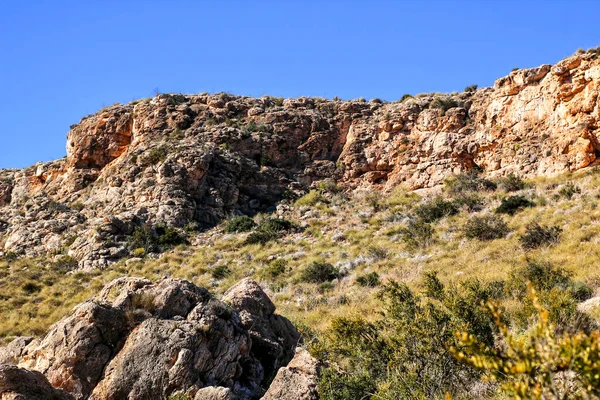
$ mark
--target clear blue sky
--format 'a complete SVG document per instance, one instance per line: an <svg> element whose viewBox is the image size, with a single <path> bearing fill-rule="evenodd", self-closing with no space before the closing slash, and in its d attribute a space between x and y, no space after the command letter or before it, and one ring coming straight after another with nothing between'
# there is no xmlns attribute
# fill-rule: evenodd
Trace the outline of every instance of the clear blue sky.
<svg viewBox="0 0 600 400"><path fill-rule="evenodd" d="M311 96L397 100L405 93L458 91L471 84L488 86L515 67L531 67L558 61L576 50L600 45L599 15L600 1L513 1L473 0L469 1L279 0L275 1L191 0L54 1L2 0L0 4L0 167L21 167L64 156L66 136L69 126L106 105L152 96L155 91L192 93L221 91L256 96L267 94L284 97Z"/></svg>

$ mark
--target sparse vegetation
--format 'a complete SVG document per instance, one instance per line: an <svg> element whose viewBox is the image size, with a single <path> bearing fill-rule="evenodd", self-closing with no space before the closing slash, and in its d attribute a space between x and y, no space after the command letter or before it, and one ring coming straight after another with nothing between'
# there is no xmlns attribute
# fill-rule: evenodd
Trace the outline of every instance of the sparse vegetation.
<svg viewBox="0 0 600 400"><path fill-rule="evenodd" d="M315 283L321 283L331 281L337 278L340 272L332 265L328 263L313 261L302 273L300 279L302 282Z"/></svg>
<svg viewBox="0 0 600 400"><path fill-rule="evenodd" d="M519 177L511 173L505 177L499 180L499 184L502 189L506 192L512 192L521 190L525 189L527 185L525 181Z"/></svg>
<svg viewBox="0 0 600 400"><path fill-rule="evenodd" d="M232 233L247 232L253 230L257 226L253 219L247 216L235 216L227 221L225 228L226 233Z"/></svg>
<svg viewBox="0 0 600 400"><path fill-rule="evenodd" d="M510 196L503 198L500 205L496 208L495 212L501 214L506 214L513 215L519 211L525 208L530 207L534 207L536 203L534 203L523 196L518 195L516 196Z"/></svg>
<svg viewBox="0 0 600 400"><path fill-rule="evenodd" d="M547 227L534 222L528 225L524 234L519 237L519 241L524 249L529 250L543 246L552 245L558 243L559 238L562 231L561 227L555 226Z"/></svg>
<svg viewBox="0 0 600 400"><path fill-rule="evenodd" d="M464 233L467 238L485 241L503 238L508 234L510 230L502 218L494 215L487 215L483 216L474 216L468 220L464 227Z"/></svg>

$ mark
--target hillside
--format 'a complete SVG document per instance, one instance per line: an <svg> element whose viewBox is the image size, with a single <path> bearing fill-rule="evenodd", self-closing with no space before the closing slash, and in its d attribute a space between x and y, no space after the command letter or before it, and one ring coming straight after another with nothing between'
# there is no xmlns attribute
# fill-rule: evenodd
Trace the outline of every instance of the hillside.
<svg viewBox="0 0 600 400"><path fill-rule="evenodd" d="M600 389L597 378L586 378L600 363L579 367L576 350L567 368L556 360L567 337L572 349L595 349L600 288L597 266L600 238L600 167L595 166L600 150L600 61L595 50L574 55L552 66L515 70L489 88L469 88L464 93L405 96L401 101L252 98L227 95L162 95L125 105L116 104L81 120L67 134L67 158L18 170L0 170L0 341L12 344L0 353L0 365L8 360L19 367L0 367L0 389L20 393L6 376L40 372L46 377L26 375L46 392L57 398L241 398L338 399L370 396L385 398L507 398L546 398L550 393L591 399ZM509 353L514 338L535 338L536 332L558 338L534 363ZM135 356L147 339L160 344L165 338L153 355ZM502 318L495 319L482 305L490 300L501 309ZM136 386L127 376L142 377L149 385ZM299 341L316 357L294 350ZM203 392L203 387L221 387L222 394ZM202 355L199 343L204 343L213 356ZM285 387L302 388L285 398ZM508 369L495 376L501 365Z"/></svg>

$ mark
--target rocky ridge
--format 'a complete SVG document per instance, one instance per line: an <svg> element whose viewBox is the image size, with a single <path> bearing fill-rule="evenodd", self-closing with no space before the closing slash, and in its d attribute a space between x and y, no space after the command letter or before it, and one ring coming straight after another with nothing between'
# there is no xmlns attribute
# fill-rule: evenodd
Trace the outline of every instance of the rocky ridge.
<svg viewBox="0 0 600 400"><path fill-rule="evenodd" d="M97 296L78 306L69 315L57 322L42 339L17 338L7 347L0 350L0 399L148 399L167 398L178 393L197 399L256 399L262 397L276 373L294 359L282 377L277 373L275 391L283 381L294 380L303 383L296 386L294 397L267 394L266 398L293 399L314 398L316 391L316 361L301 349L294 357L300 335L288 320L274 313L275 306L255 281L245 279L230 289L221 300L217 300L206 290L183 280L167 279L154 283L146 279L132 278L119 278L106 286Z"/></svg>
<svg viewBox="0 0 600 400"><path fill-rule="evenodd" d="M478 168L491 178L512 173L525 177L550 176L591 166L600 154L599 129L600 61L595 53L581 53L553 65L517 70L496 81L493 87L447 95L434 94L409 97L400 102L385 103L378 100L331 101L317 98L280 99L239 97L226 94L204 95L162 95L125 105L114 105L81 120L67 134L67 158L18 170L0 170L0 249L6 254L21 256L68 254L84 269L101 268L132 253L127 241L137 227L146 226L153 230L166 227L201 229L210 227L232 214L248 214L273 210L282 199L293 197L321 180L333 180L348 190L367 187L389 189L401 184L413 189L434 187L453 174Z"/></svg>

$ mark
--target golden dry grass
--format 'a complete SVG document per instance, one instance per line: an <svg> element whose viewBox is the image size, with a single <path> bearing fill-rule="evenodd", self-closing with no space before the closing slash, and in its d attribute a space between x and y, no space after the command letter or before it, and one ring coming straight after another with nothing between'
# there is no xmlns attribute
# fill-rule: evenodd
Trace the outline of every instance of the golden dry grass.
<svg viewBox="0 0 600 400"><path fill-rule="evenodd" d="M159 279L166 276L184 278L220 294L241 278L249 276L262 282L268 289L280 312L299 325L318 331L326 328L333 317L357 313L369 317L376 314L377 303L373 295L378 288L366 288L356 284L356 277L367 272L377 272L382 280L402 280L413 286L420 285L422 271L437 270L443 283L473 276L485 280L504 278L509 270L529 259L548 261L571 270L576 278L587 282L595 288L600 287L600 271L597 266L600 254L600 175L595 168L581 173L531 181L531 186L520 193L535 200L537 207L524 209L513 216L503 215L512 232L505 238L489 241L467 240L462 233L462 227L472 215L465 210L454 216L444 218L435 224L435 242L428 247L411 251L395 232L404 227L412 209L429 195L412 193L399 188L392 193L358 193L349 199L338 193L316 195L312 192L309 198L299 202L283 217L304 226L303 232L290 234L264 245L243 245L246 234L226 234L221 226L193 237L194 246L181 246L156 258L147 257L141 262L120 261L103 271L67 274L57 271L46 260L32 259L0 262L0 341L6 341L17 335L41 335L53 323L69 312L73 307L98 291L104 284L117 277L127 275ZM526 252L518 242L528 223L535 221L545 225L559 225L563 230L560 243ZM339 267L353 264L347 274L332 285L324 286L300 281L301 271L313 261L327 262ZM479 213L492 212L506 194L498 190L485 195L485 209ZM285 272L274 278L268 274L269 263L281 257L287 261ZM571 182L581 190L569 199L558 194L566 182ZM214 279L213 270L223 265L231 272L222 279Z"/></svg>

